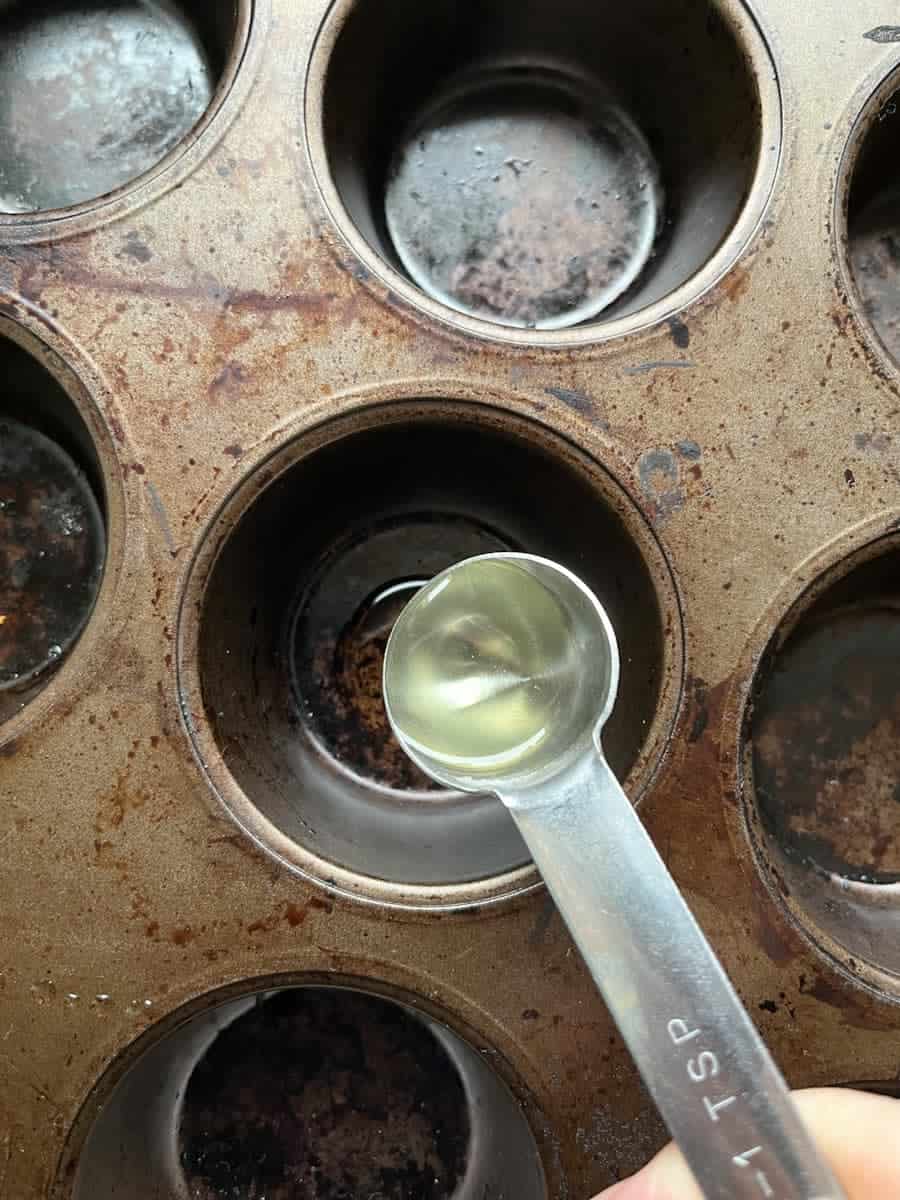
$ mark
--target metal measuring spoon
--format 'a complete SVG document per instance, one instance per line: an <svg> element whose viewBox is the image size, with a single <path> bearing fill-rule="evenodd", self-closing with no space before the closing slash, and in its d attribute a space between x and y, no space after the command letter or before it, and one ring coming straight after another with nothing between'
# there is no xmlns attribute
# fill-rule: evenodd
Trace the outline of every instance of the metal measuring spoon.
<svg viewBox="0 0 900 1200"><path fill-rule="evenodd" d="M551 561L524 554L493 554L463 561L437 576L410 600L393 629L384 658L384 697L391 726L410 757L433 778L455 789L495 793L510 811L662 1115L708 1200L840 1200L845 1196L803 1125L782 1077L603 754L600 733L614 706L619 676L618 648L612 625L596 597L575 575Z"/></svg>

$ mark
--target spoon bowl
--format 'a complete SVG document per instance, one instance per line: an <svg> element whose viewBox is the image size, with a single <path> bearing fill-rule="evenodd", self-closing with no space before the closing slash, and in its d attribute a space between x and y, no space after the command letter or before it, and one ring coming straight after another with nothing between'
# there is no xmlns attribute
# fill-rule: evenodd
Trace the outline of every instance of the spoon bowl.
<svg viewBox="0 0 900 1200"><path fill-rule="evenodd" d="M429 775L451 788L510 794L543 783L562 772L595 745L615 703L619 674L619 655L613 626L598 599L571 571L549 560L524 554L496 553L471 558L442 572L421 589L397 619L386 649L384 669L386 710L394 732L410 757Z"/></svg>

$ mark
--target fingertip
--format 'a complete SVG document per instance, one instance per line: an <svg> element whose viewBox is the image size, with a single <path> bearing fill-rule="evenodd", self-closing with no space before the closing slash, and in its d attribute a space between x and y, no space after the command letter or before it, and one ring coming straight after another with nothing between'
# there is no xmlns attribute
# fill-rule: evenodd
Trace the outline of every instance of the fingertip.
<svg viewBox="0 0 900 1200"><path fill-rule="evenodd" d="M596 1200L703 1200L692 1174L680 1154L671 1143L635 1175L604 1191Z"/></svg>

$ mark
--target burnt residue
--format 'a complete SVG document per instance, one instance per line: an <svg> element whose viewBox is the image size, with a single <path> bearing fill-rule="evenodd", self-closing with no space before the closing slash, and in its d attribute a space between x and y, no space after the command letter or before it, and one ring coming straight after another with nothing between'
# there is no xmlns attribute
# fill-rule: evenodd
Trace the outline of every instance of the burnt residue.
<svg viewBox="0 0 900 1200"><path fill-rule="evenodd" d="M88 480L69 455L43 434L19 422L0 419L0 696L30 687L41 674L57 668L88 619L99 588L105 553L105 533L101 513ZM0 718L5 709L0 699Z"/></svg>
<svg viewBox="0 0 900 1200"><path fill-rule="evenodd" d="M395 620L415 592L434 575L455 562L473 555L517 548L492 531L469 520L423 514L361 527L341 537L312 568L310 581L301 594L288 649L299 719L320 745L339 762L378 784L401 790L436 790L439 786L414 765L390 730L382 695L382 671L385 648Z"/></svg>
<svg viewBox="0 0 900 1200"><path fill-rule="evenodd" d="M688 740L692 743L699 741L706 731L709 725L709 710L708 706L709 688L705 681L698 677L689 677L686 683L685 691L690 698L692 714Z"/></svg>
<svg viewBox="0 0 900 1200"><path fill-rule="evenodd" d="M690 332L686 323L678 317L673 317L668 320L668 324L672 341L675 346L679 349L687 349L690 344Z"/></svg>
<svg viewBox="0 0 900 1200"><path fill-rule="evenodd" d="M119 253L119 257L130 258L139 263L146 264L153 258L153 253L149 246L143 241L140 235L136 230L132 230L126 236L122 243Z"/></svg>
<svg viewBox="0 0 900 1200"><path fill-rule="evenodd" d="M433 1200L449 1200L465 1172L469 1141L468 1107L459 1075L440 1044L423 1024L396 1005L370 996L324 988L286 991L264 1000L222 1032L192 1075L185 1096L179 1136L180 1158L190 1196L195 1200Z"/></svg>
<svg viewBox="0 0 900 1200"><path fill-rule="evenodd" d="M654 360L631 366L624 369L624 374L628 376L647 374L659 370L691 369L697 365L693 362L684 360Z"/></svg>
<svg viewBox="0 0 900 1200"><path fill-rule="evenodd" d="M680 456L692 462L696 462L702 458L702 447L695 441L688 438L677 443L675 448Z"/></svg>
<svg viewBox="0 0 900 1200"><path fill-rule="evenodd" d="M869 602L863 600L823 611L803 622L774 659L757 693L752 720L753 773L759 811L768 836L790 860L852 880L880 883L900 882L900 690L900 599L888 596Z"/></svg>

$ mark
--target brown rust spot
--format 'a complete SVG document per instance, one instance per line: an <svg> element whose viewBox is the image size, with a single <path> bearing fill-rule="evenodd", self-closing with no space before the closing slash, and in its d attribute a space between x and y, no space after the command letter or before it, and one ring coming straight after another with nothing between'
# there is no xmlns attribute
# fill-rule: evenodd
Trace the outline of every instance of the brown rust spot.
<svg viewBox="0 0 900 1200"><path fill-rule="evenodd" d="M308 913L307 909L300 908L292 902L287 902L285 909L285 919L293 929L303 924L307 917Z"/></svg>
<svg viewBox="0 0 900 1200"><path fill-rule="evenodd" d="M260 918L247 925L246 930L248 934L272 932L278 925L282 919L282 915L279 911L266 917Z"/></svg>
<svg viewBox="0 0 900 1200"><path fill-rule="evenodd" d="M756 936L760 946L770 961L778 967L786 967L802 953L802 947L781 913L773 903L772 898L759 878L754 876L752 882L755 903L753 911ZM773 884L778 888L779 880L773 875Z"/></svg>
<svg viewBox="0 0 900 1200"><path fill-rule="evenodd" d="M873 1005L866 993L860 991L850 980L837 976L818 975L810 980L805 974L800 977L799 991L802 995L807 996L839 1012L841 1024L863 1030L876 1030L893 1031L896 1027L895 1017L889 1007Z"/></svg>
<svg viewBox="0 0 900 1200"><path fill-rule="evenodd" d="M749 268L737 266L732 269L722 282L721 287L722 292L730 302L736 302L746 293L750 282Z"/></svg>
<svg viewBox="0 0 900 1200"><path fill-rule="evenodd" d="M97 814L95 818L95 831L99 834L107 833L120 827L123 823L128 812L143 808L148 801L148 794L141 790L135 790L130 787L127 772L120 772L113 790L105 795L99 800Z"/></svg>

